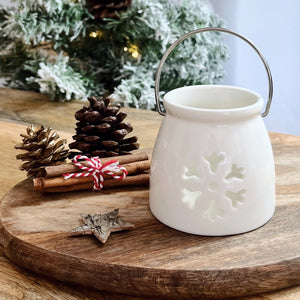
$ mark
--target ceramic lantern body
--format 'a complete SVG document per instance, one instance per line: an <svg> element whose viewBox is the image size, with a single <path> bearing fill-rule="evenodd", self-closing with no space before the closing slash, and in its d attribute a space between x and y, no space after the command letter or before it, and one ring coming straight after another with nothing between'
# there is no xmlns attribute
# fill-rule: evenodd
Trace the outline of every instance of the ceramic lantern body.
<svg viewBox="0 0 300 300"><path fill-rule="evenodd" d="M185 232L202 235L226 235L242 233L258 228L268 221L273 215L275 208L275 170L272 149L268 134L260 114L263 109L263 100L261 96L247 89L225 86L207 86L189 86L173 90L165 95L164 104L166 111L154 149L151 168L150 189L150 208L155 217L163 223L171 227Z"/></svg>

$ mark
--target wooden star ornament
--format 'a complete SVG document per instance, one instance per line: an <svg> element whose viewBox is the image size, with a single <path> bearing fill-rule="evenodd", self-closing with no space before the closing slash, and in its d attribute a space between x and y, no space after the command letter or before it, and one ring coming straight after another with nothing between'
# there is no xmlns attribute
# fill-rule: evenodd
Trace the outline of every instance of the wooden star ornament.
<svg viewBox="0 0 300 300"><path fill-rule="evenodd" d="M100 242L105 243L112 232L122 231L134 228L134 224L125 221L117 216L119 209L114 209L114 210L106 214L82 215L82 219L84 224L71 230L70 233L72 235L91 235L91 234L95 235Z"/></svg>

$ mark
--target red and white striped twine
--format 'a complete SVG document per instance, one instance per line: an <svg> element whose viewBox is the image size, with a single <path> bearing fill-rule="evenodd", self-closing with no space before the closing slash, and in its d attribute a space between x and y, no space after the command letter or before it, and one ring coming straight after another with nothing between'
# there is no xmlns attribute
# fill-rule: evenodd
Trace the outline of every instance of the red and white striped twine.
<svg viewBox="0 0 300 300"><path fill-rule="evenodd" d="M125 167L119 165L119 162L116 160L111 160L103 164L102 165L101 161L99 157L92 157L90 158L86 156L81 155L77 155L73 158L73 162L77 167L86 172L78 173L71 173L63 174L64 179L84 177L91 177L92 175L94 181L93 190L101 191L103 187L103 182L104 180L103 175L106 174L111 176L115 179L121 180L125 178L128 173ZM77 160L82 160L86 161L89 165L89 167L84 166ZM120 175L116 175L120 171L123 173Z"/></svg>

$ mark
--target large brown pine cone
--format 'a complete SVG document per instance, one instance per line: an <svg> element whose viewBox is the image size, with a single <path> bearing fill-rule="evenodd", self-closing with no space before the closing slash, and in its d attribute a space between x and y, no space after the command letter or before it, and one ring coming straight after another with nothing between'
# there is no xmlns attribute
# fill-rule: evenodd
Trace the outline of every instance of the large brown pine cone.
<svg viewBox="0 0 300 300"><path fill-rule="evenodd" d="M65 139L59 140L59 136L56 131L52 130L50 127L46 128L42 125L37 126L31 125L26 128L27 134L21 134L22 139L22 143L14 146L15 149L25 150L27 152L20 154L16 155L16 158L26 162L21 165L20 170L24 170L27 171L27 177L36 177L38 172L41 167L57 164L65 160L69 154L69 150L64 148L67 141Z"/></svg>
<svg viewBox="0 0 300 300"><path fill-rule="evenodd" d="M75 117L78 121L76 130L77 134L73 136L74 142L69 145L70 149L77 149L83 154L89 157L93 156L106 157L130 154L132 150L138 149L139 147L136 136L126 138L124 137L134 129L129 122L123 122L127 115L126 113L120 111L120 105L110 105L110 101L109 98L95 97L89 97L90 107L85 106L75 113ZM75 152L70 154L73 156L81 153Z"/></svg>
<svg viewBox="0 0 300 300"><path fill-rule="evenodd" d="M98 19L102 20L104 18L115 18L117 17L117 13L119 13L125 10L130 6L132 1L130 0L89 0L88 3L89 10L91 14L96 18L94 19Z"/></svg>

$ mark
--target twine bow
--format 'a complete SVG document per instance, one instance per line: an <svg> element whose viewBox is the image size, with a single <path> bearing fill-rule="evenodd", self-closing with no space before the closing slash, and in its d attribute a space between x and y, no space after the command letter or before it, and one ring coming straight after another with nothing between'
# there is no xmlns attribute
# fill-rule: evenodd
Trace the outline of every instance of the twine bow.
<svg viewBox="0 0 300 300"><path fill-rule="evenodd" d="M64 179L83 177L93 177L94 184L92 189L98 191L102 190L104 178L103 175L106 174L111 176L115 179L121 180L125 178L127 174L127 170L123 166L119 166L119 162L116 160L111 160L103 164L102 165L101 161L99 157L94 157L88 158L87 156L77 155L73 158L73 162L77 167L86 172L78 173L71 173L63 174ZM83 165L77 160L83 160L88 163L89 167ZM116 175L121 171L123 173L120 175Z"/></svg>

